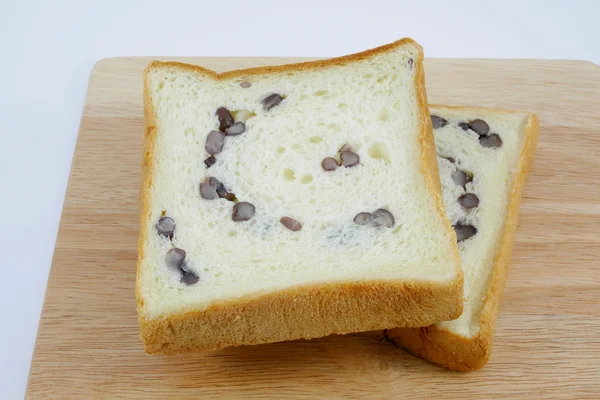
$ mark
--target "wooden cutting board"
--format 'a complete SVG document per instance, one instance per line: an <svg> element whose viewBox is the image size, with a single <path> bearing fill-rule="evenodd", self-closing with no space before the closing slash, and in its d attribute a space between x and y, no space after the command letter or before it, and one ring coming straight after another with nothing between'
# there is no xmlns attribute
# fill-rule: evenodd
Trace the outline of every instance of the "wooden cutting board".
<svg viewBox="0 0 600 400"><path fill-rule="evenodd" d="M465 374L446 371L412 356L390 344L367 337L343 336L238 348L174 357L146 356L138 336L134 291L138 221L138 196L143 134L142 72L149 58L119 58L101 60L93 70L87 95L27 389L28 399L82 399L295 398L477 398L600 398L600 68L592 63L570 61L426 60L428 99L433 103L526 109L537 113L541 121L540 143L524 195L514 254L502 305L491 362L481 371ZM183 58L218 71L296 61L288 58Z"/></svg>

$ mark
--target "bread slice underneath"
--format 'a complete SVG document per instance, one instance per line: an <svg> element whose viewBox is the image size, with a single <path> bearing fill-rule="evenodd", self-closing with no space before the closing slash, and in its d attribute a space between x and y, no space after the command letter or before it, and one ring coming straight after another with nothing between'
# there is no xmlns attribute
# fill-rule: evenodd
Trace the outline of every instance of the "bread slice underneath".
<svg viewBox="0 0 600 400"><path fill-rule="evenodd" d="M169 354L279 341L401 326L422 326L459 316L462 310L462 270L452 227L445 218L430 118L426 103L421 47L407 39L372 50L331 60L236 71L219 74L200 67L175 63L152 62L146 70L144 96L146 125L137 282L138 312L142 338L148 353ZM208 134L220 128L216 112L221 106L230 110L235 119L245 122L245 133L226 137L224 147L209 167L203 162L209 155L205 147ZM254 204L255 215L248 221L233 221L234 202L223 198L208 200L200 196L199 185L210 177L218 179L240 201ZM395 219L391 227L359 226L352 221L359 212L373 212L379 209L389 210ZM359 165L325 172L321 164L325 157L340 157L340 148L346 145L361 158ZM169 267L165 254L174 247L186 251L184 263ZM172 218L176 225L173 235L159 235L156 226L161 217ZM300 230L290 230L279 221L283 216L292 218L303 224ZM266 108L267 98L278 93L283 101Z"/></svg>
<svg viewBox="0 0 600 400"><path fill-rule="evenodd" d="M385 331L387 338L418 356L439 365L453 370L466 371L481 368L489 360L493 333L513 245L522 191L531 165L538 139L539 123L535 115L524 112L468 107L448 107L432 105L430 109L431 115L443 118L447 124L434 130L444 200L448 218L455 227L459 223L476 226L477 234L458 243L465 277L464 290L464 311L458 319L439 323L426 327L412 329L400 328ZM470 129L465 130L457 125L481 119L490 126L488 137L494 132L503 140L500 148L485 148L481 145L479 135ZM476 194L480 205L467 211L460 205L457 199L466 192ZM459 169L472 175L472 182L466 183L466 190L454 182L451 174ZM445 122L438 120L438 126Z"/></svg>

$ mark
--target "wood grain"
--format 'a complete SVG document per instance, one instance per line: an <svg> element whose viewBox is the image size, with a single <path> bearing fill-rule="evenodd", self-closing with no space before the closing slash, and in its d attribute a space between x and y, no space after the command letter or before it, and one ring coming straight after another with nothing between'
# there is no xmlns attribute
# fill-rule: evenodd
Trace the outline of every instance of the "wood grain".
<svg viewBox="0 0 600 400"><path fill-rule="evenodd" d="M491 361L483 370L467 374L453 373L428 364L387 343L368 337L347 336L272 344L173 357L147 356L138 336L134 291L138 221L138 197L143 127L141 73L149 58L122 58L100 60L92 73L72 168L27 389L28 399L84 399L299 398L431 398L435 396L469 398L600 398L600 69L592 63L554 61L426 60L428 95L430 103L519 108L537 113L542 123L538 151L524 195L515 250L503 301ZM291 62L299 59L234 58L179 59L197 63L219 71L262 65Z"/></svg>

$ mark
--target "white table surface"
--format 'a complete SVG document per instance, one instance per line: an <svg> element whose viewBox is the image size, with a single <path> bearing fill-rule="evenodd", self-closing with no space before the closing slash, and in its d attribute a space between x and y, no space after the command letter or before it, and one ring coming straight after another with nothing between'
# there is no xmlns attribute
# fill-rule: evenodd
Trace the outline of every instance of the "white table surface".
<svg viewBox="0 0 600 400"><path fill-rule="evenodd" d="M2 219L0 237L1 268L0 303L3 323L0 329L0 398L15 399L23 397L73 153L88 79L95 62L104 57L127 56L333 56L363 50L410 35L424 46L426 57L519 58L576 59L600 63L600 1L498 1L491 3L480 1L396 1L304 0L288 5L286 0L210 1L44 1L0 0L0 200Z"/></svg>

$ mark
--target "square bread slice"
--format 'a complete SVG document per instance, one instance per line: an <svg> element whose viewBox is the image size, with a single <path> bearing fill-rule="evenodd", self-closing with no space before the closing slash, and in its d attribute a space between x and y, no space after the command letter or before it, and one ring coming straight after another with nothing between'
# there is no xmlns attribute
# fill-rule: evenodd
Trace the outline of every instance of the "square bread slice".
<svg viewBox="0 0 600 400"><path fill-rule="evenodd" d="M422 48L413 41L406 39L365 52L324 61L234 71L221 74L200 67L171 62L151 62L144 74L144 95L146 130L141 195L141 223L136 293L141 336L148 353L172 354L402 326L416 327L458 317L462 310L462 272L454 231L445 216L425 90Z"/></svg>
<svg viewBox="0 0 600 400"><path fill-rule="evenodd" d="M456 230L465 278L464 287L464 311L458 319L438 323L428 327L412 329L400 328L387 331L386 336L396 344L429 361L452 370L467 371L480 368L488 361L501 297L505 282L515 234L522 191L531 166L538 139L539 121L535 115L524 112L493 109L461 107L447 107L431 105L430 110L432 117L444 201L448 218Z"/></svg>

